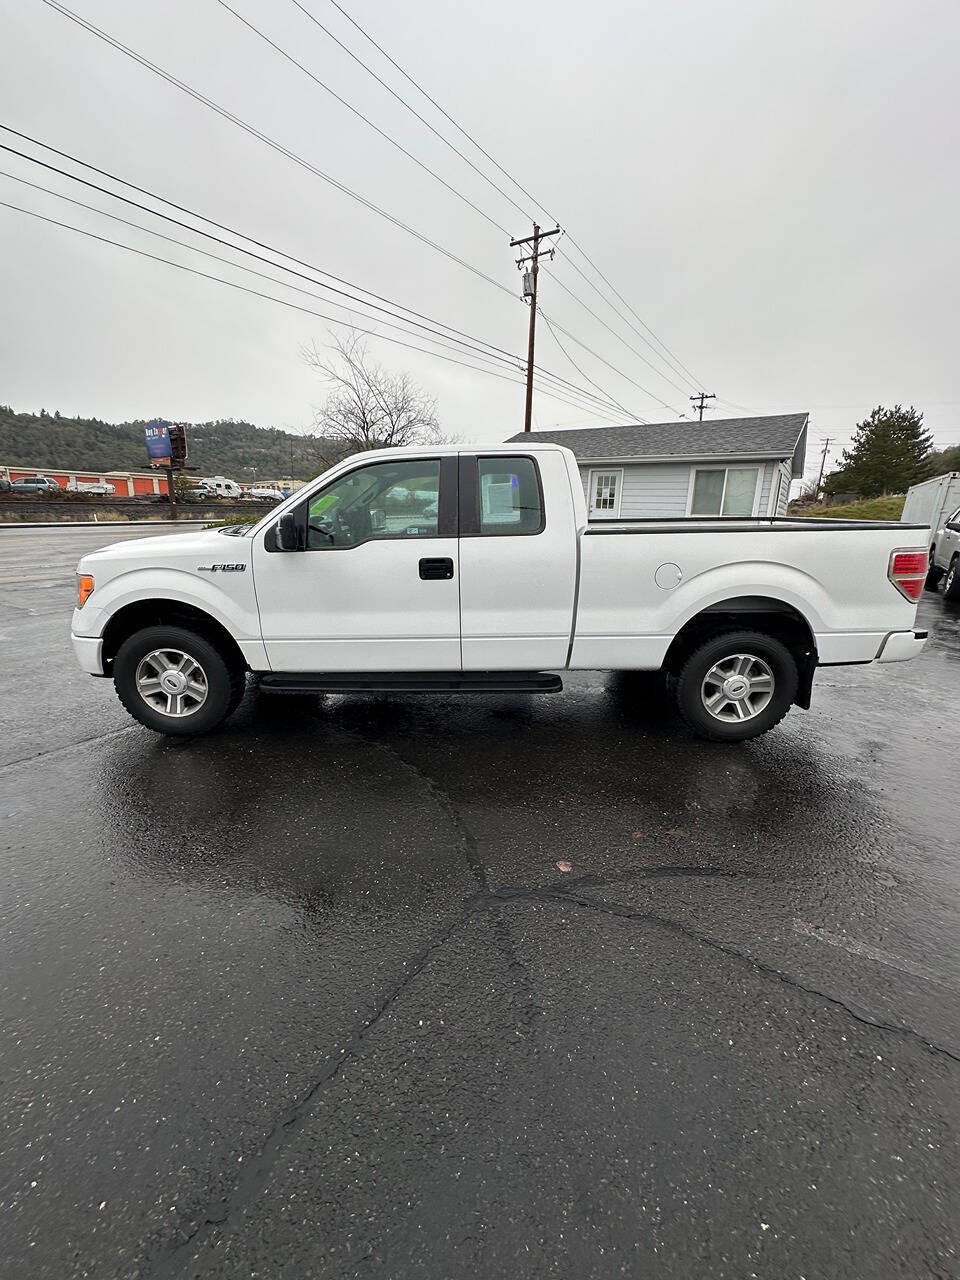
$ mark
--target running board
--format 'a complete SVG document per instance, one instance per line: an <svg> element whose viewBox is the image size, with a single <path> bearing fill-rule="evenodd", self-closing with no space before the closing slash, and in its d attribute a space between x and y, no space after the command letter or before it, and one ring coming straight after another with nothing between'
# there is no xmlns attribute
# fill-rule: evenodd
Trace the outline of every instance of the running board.
<svg viewBox="0 0 960 1280"><path fill-rule="evenodd" d="M562 691L563 685L559 675L540 672L452 672L294 673L277 672L262 675L258 685L264 691L280 693L349 692L447 693L503 693L516 692L549 693Z"/></svg>

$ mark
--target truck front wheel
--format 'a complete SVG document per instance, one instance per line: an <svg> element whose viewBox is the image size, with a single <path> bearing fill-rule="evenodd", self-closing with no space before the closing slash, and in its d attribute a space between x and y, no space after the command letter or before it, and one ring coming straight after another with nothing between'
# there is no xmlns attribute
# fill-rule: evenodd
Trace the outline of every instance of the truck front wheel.
<svg viewBox="0 0 960 1280"><path fill-rule="evenodd" d="M948 569L944 585L944 598L952 602L960 600L960 556L955 555Z"/></svg>
<svg viewBox="0 0 960 1280"><path fill-rule="evenodd" d="M794 701L798 686L798 665L788 648L774 637L753 631L731 631L715 636L704 643L687 658L674 682L674 693L679 713L685 722L697 735L714 741L739 742L761 735L779 723Z"/></svg>
<svg viewBox="0 0 960 1280"><path fill-rule="evenodd" d="M245 671L232 665L209 639L185 628L159 625L137 632L121 644L114 661L114 683L120 701L133 717L148 728L170 735L195 735L207 732L219 725L237 707L245 686Z"/></svg>

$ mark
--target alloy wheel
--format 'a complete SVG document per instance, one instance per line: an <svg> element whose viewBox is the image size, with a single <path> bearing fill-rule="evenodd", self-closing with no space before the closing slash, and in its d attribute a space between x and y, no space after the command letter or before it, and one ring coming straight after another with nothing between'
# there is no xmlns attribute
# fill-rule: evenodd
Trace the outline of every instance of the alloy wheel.
<svg viewBox="0 0 960 1280"><path fill-rule="evenodd" d="M145 703L159 713L178 718L194 714L206 701L209 689L206 674L198 661L185 652L175 649L164 648L151 651L140 660L136 671L135 682L138 693Z"/></svg>
<svg viewBox="0 0 960 1280"><path fill-rule="evenodd" d="M723 723L737 723L752 719L761 713L769 704L774 694L775 680L772 669L765 660L753 654L732 654L724 657L711 666L701 683L701 697L703 705L710 715Z"/></svg>

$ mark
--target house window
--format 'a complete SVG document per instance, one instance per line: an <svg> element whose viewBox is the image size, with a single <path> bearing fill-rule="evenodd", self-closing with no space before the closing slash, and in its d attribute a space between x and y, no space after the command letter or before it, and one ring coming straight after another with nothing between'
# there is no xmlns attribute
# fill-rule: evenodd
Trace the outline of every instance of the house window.
<svg viewBox="0 0 960 1280"><path fill-rule="evenodd" d="M759 481L759 467L742 468L695 468L690 500L689 514L695 516L749 516L754 513L756 497Z"/></svg>
<svg viewBox="0 0 960 1280"><path fill-rule="evenodd" d="M619 517L620 507L620 498L623 470L591 470L589 481L589 512L591 516L614 518Z"/></svg>

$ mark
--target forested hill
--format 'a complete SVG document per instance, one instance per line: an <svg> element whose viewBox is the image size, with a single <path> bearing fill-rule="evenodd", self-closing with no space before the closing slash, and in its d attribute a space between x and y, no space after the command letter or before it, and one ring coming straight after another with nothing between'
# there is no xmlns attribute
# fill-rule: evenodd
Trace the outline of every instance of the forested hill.
<svg viewBox="0 0 960 1280"><path fill-rule="evenodd" d="M143 421L110 424L97 419L73 418L56 413L17 413L7 405L0 405L0 464L101 471L147 469ZM293 476L306 479L326 468L321 455L322 443L274 428L260 428L243 421L221 420L187 426L189 465L197 468L199 474L221 474L235 479L278 478L291 475L291 447Z"/></svg>

